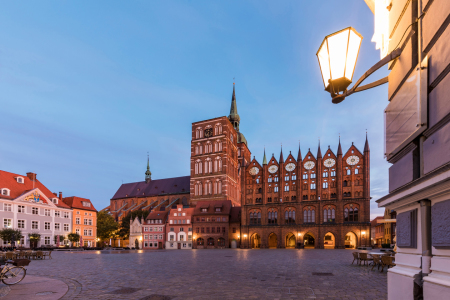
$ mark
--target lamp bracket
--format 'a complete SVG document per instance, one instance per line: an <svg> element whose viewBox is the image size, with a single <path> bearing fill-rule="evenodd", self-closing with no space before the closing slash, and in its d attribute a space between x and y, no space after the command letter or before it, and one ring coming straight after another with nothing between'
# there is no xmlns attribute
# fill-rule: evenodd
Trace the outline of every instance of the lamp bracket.
<svg viewBox="0 0 450 300"><path fill-rule="evenodd" d="M352 88L348 90L341 94L332 94L332 103L337 104L343 101L347 97L354 93L362 91L384 84L388 82L388 78L387 76L381 79L360 87L358 86L373 73L391 61L399 57L402 52L403 48L397 48L391 52L378 62L362 75Z"/></svg>

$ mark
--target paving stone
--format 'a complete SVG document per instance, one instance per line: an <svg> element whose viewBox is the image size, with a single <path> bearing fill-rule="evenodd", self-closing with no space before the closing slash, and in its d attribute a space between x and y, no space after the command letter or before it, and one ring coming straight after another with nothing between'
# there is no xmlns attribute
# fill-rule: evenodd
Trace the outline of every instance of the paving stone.
<svg viewBox="0 0 450 300"><path fill-rule="evenodd" d="M386 272L370 271L371 267L352 265L352 251L341 249L330 250L320 249L304 249L300 250L270 249L251 250L247 249L205 249L199 250L132 251L117 253L111 251L107 254L101 251L53 252L51 260L32 261L28 268L27 274L49 277L62 280L69 286L69 291L62 299L157 299L165 296L171 299L387 299L387 283ZM135 292L127 294L118 294L113 292L122 289ZM334 276L317 276L312 273L332 273Z"/></svg>

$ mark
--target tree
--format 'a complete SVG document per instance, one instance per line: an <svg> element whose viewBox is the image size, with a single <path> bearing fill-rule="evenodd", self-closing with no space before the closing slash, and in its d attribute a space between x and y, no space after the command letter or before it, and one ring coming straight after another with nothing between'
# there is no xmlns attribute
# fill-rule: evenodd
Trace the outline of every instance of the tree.
<svg viewBox="0 0 450 300"><path fill-rule="evenodd" d="M28 236L30 240L30 247L33 248L37 247L37 243L40 241L41 237L40 233L36 232L31 232L33 233L29 233Z"/></svg>
<svg viewBox="0 0 450 300"><path fill-rule="evenodd" d="M21 241L20 240L23 236L20 229L4 228L2 229L0 229L0 238L4 241L9 242L12 244L17 241Z"/></svg>
<svg viewBox="0 0 450 300"><path fill-rule="evenodd" d="M118 230L119 226L119 225L110 214L104 211L100 211L97 216L97 236L101 241L106 240L114 237L114 233Z"/></svg>
<svg viewBox="0 0 450 300"><path fill-rule="evenodd" d="M63 235L59 235L59 240L60 244L63 244L63 242L65 238ZM57 239L58 235L55 235L54 237L54 241L55 245L57 243Z"/></svg>
<svg viewBox="0 0 450 300"><path fill-rule="evenodd" d="M80 241L80 235L77 233L69 233L68 235L68 239L72 244L72 246L75 242L76 243Z"/></svg>
<svg viewBox="0 0 450 300"><path fill-rule="evenodd" d="M130 230L130 223L137 217L145 219L148 215L150 211L144 210L136 210L138 211L133 211L128 213L123 219L122 217L121 225L119 231L119 236L124 239L128 239L129 238Z"/></svg>

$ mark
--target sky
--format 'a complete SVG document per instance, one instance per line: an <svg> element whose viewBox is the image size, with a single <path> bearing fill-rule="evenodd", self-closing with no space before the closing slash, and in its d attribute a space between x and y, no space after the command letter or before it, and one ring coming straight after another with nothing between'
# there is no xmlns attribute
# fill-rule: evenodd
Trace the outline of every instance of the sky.
<svg viewBox="0 0 450 300"><path fill-rule="evenodd" d="M363 37L353 82L381 58L371 39L374 31L374 17L363 0L278 1L184 1L0 1L0 170L21 174L32 171L52 191L91 199L98 211L106 207L121 184L144 180L148 151L153 179L183 176L189 175L191 122L229 115L233 81L235 77L238 111L241 117L240 130L246 137L251 152L261 163L264 149L278 159L282 143L285 156L291 151L296 156L300 140L302 154L310 149L315 155L320 138L322 153L329 146L336 153L340 134L344 153L354 143L362 152L367 129L371 152L371 217L384 214L374 201L388 193L388 164L384 158L384 109L387 105L387 85L354 94L338 105L331 103L330 93L325 92L316 55L324 36L352 25ZM389 73L385 67L365 83L385 77Z"/></svg>

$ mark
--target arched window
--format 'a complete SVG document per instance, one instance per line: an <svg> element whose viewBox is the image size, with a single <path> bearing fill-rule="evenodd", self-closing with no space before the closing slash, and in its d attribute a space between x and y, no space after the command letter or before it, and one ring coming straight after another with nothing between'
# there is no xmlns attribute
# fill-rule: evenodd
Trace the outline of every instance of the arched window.
<svg viewBox="0 0 450 300"><path fill-rule="evenodd" d="M308 223L311 222L311 218L312 220L311 215L311 210L308 210L308 219L307 217Z"/></svg>
<svg viewBox="0 0 450 300"><path fill-rule="evenodd" d="M202 238L198 238L197 241L197 245L199 246L203 246L204 244L204 239Z"/></svg>
<svg viewBox="0 0 450 300"><path fill-rule="evenodd" d="M199 147L199 154L202 154L202 145L197 146Z"/></svg>
<svg viewBox="0 0 450 300"><path fill-rule="evenodd" d="M343 182L343 186L346 187L347 185L347 181L345 179Z"/></svg>
<svg viewBox="0 0 450 300"><path fill-rule="evenodd" d="M353 221L354 220L353 209L354 208L350 208L349 211L349 221Z"/></svg>
<svg viewBox="0 0 450 300"><path fill-rule="evenodd" d="M218 194L222 194L222 184L220 180L218 183Z"/></svg>
<svg viewBox="0 0 450 300"><path fill-rule="evenodd" d="M219 156L219 172L223 171L222 170L222 158L221 160Z"/></svg>
<svg viewBox="0 0 450 300"><path fill-rule="evenodd" d="M222 151L223 145L223 143L219 141L219 151Z"/></svg>
<svg viewBox="0 0 450 300"><path fill-rule="evenodd" d="M335 209L333 208L331 212L331 218L332 222L335 222Z"/></svg>
<svg viewBox="0 0 450 300"><path fill-rule="evenodd" d="M194 190L195 193L193 194L198 195L198 184L195 184L195 188L194 186L195 192Z"/></svg>
<svg viewBox="0 0 450 300"><path fill-rule="evenodd" d="M208 173L208 161L205 161L204 164L204 172L205 174Z"/></svg>
<svg viewBox="0 0 450 300"><path fill-rule="evenodd" d="M355 207L353 213L353 221L356 222L358 221L358 209L359 208Z"/></svg>
<svg viewBox="0 0 450 300"><path fill-rule="evenodd" d="M257 224L260 225L261 225L261 212L258 212L257 219Z"/></svg>
<svg viewBox="0 0 450 300"><path fill-rule="evenodd" d="M238 152L238 157L242 156L241 155L241 149L239 147Z"/></svg>
<svg viewBox="0 0 450 300"><path fill-rule="evenodd" d="M324 209L323 214L323 222L328 222L328 216L327 209Z"/></svg>
<svg viewBox="0 0 450 300"><path fill-rule="evenodd" d="M250 225L253 225L254 223L253 213L251 212L250 211L249 217L250 221Z"/></svg>
<svg viewBox="0 0 450 300"><path fill-rule="evenodd" d="M198 153L198 145L196 145L195 148L195 155L199 154Z"/></svg>
<svg viewBox="0 0 450 300"><path fill-rule="evenodd" d="M304 223L306 223L308 222L307 219L308 221L307 210L304 210L304 214L303 218L304 220L303 219Z"/></svg>
<svg viewBox="0 0 450 300"><path fill-rule="evenodd" d="M345 208L344 211L344 221L347 222L349 221L349 212L348 208Z"/></svg>
<svg viewBox="0 0 450 300"><path fill-rule="evenodd" d="M218 163L217 158L214 162L214 172L218 172Z"/></svg>
<svg viewBox="0 0 450 300"><path fill-rule="evenodd" d="M208 193L211 194L212 194L212 184L209 180L208 185Z"/></svg>
<svg viewBox="0 0 450 300"><path fill-rule="evenodd" d="M209 158L208 163L209 174L210 173L214 172L213 171L212 166L212 162Z"/></svg>
<svg viewBox="0 0 450 300"><path fill-rule="evenodd" d="M355 174L359 174L359 169L357 167L355 170Z"/></svg>
<svg viewBox="0 0 450 300"><path fill-rule="evenodd" d="M277 211L269 211L268 218L268 224L277 224Z"/></svg>
<svg viewBox="0 0 450 300"><path fill-rule="evenodd" d="M198 162L199 161L195 162L195 174L198 174L199 169Z"/></svg>
<svg viewBox="0 0 450 300"><path fill-rule="evenodd" d="M216 195L218 191L218 183L216 180L214 183L214 194Z"/></svg>
<svg viewBox="0 0 450 300"><path fill-rule="evenodd" d="M351 192L348 192L347 195L347 197L351 197Z"/></svg>
<svg viewBox="0 0 450 300"><path fill-rule="evenodd" d="M315 223L315 211L313 208L311 211L311 222L314 223Z"/></svg>
<svg viewBox="0 0 450 300"><path fill-rule="evenodd" d="M351 170L349 169L347 169L347 175L351 175Z"/></svg>

